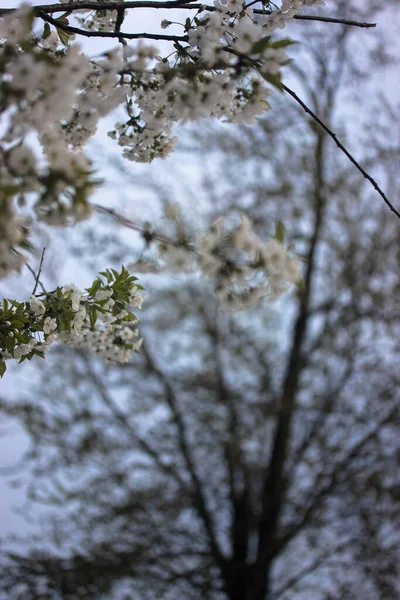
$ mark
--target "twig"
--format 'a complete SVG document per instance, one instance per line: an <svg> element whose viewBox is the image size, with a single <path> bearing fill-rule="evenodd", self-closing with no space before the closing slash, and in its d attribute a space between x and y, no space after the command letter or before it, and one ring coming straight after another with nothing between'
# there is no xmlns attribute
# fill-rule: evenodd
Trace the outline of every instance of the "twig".
<svg viewBox="0 0 400 600"><path fill-rule="evenodd" d="M354 538L346 541L333 548L329 548L318 557L313 562L302 569L295 575L289 579L286 583L275 591L275 594L278 599L283 596L284 593L294 587L300 581L310 574L323 564L325 561L329 561L332 557L342 552L348 548L350 544L354 543L357 540Z"/></svg>
<svg viewBox="0 0 400 600"><path fill-rule="evenodd" d="M24 263L25 265L31 273L34 278L36 283L36 279L42 289L43 293L46 293L46 289L44 287L37 274L25 259L26 257L20 252L15 248L13 248L13 251L17 254L23 257L25 262ZM36 289L36 285L35 283L35 287Z"/></svg>
<svg viewBox="0 0 400 600"><path fill-rule="evenodd" d="M162 34L136 33L125 33L112 31L110 32L90 31L64 24L51 17L40 10L39 15L41 19L66 32L79 35L86 37L119 38L117 39L149 39L171 41L187 41L187 36L178 36Z"/></svg>
<svg viewBox="0 0 400 600"><path fill-rule="evenodd" d="M43 248L39 265L39 267L35 282L34 288L32 294L32 296L35 295L37 289L38 283L39 285L40 276L42 269L45 252L46 248L44 246ZM41 286L43 290L44 290L43 286Z"/></svg>
<svg viewBox="0 0 400 600"><path fill-rule="evenodd" d="M305 112L311 116L313 120L319 124L324 130L334 141L336 145L346 156L350 161L358 170L362 174L364 178L368 180L381 197L392 212L400 219L400 212L396 210L383 191L372 176L368 174L365 170L339 140L334 132L310 109L299 97L294 91L282 83L282 89L286 92L302 107Z"/></svg>
<svg viewBox="0 0 400 600"><path fill-rule="evenodd" d="M195 9L205 5L199 4L194 5L193 0L168 0L159 2L156 0L135 0L126 2L111 2L107 3L99 2L77 2L65 3L42 5L38 5L33 7L37 13L43 12L51 14L52 13L71 11L84 9L91 10L111 11L120 9L151 8L161 8L170 9L186 7ZM1 8L0 15L15 11L18 8Z"/></svg>
<svg viewBox="0 0 400 600"><path fill-rule="evenodd" d="M126 217L120 214L113 209L96 204L92 202L91 206L94 207L97 212L106 214L112 217L116 221L122 225L137 232L141 234L144 240L149 244L152 240L156 240L166 244L178 247L182 247L179 243L165 236L160 235L155 232L151 231L146 228L135 223ZM186 249L191 250L190 247Z"/></svg>
<svg viewBox="0 0 400 600"><path fill-rule="evenodd" d="M294 15L294 19L301 20L313 21L317 21L326 23L343 24L341 25L353 26L363 28L372 28L376 27L376 23L360 22L352 20L332 18L330 17L317 16L309 15Z"/></svg>

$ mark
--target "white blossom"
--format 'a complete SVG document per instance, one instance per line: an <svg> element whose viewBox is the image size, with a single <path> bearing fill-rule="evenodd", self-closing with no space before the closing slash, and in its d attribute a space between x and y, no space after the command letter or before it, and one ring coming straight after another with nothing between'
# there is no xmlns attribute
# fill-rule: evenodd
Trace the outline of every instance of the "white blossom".
<svg viewBox="0 0 400 600"><path fill-rule="evenodd" d="M33 312L35 316L40 316L44 314L46 310L46 309L42 301L38 299L34 296L32 296L29 302L30 308L32 312Z"/></svg>
<svg viewBox="0 0 400 600"><path fill-rule="evenodd" d="M55 318L47 317L46 316L45 321L43 326L43 330L45 334L49 334L53 331L57 329L57 322Z"/></svg>
<svg viewBox="0 0 400 600"><path fill-rule="evenodd" d="M111 290L100 290L95 294L94 299L94 300L99 301L101 301L109 298L113 295L113 291Z"/></svg>

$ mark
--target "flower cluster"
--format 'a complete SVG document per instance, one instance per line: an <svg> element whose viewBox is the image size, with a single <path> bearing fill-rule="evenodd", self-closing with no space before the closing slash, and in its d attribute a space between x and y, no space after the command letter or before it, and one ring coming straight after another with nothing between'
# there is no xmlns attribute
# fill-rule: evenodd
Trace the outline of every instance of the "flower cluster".
<svg viewBox="0 0 400 600"><path fill-rule="evenodd" d="M118 123L110 134L124 148L123 155L130 160L138 162L148 162L157 157L165 157L173 150L176 140L171 134L174 123L184 120L196 120L208 117L214 117L228 121L253 123L255 119L269 108L268 97L272 91L265 85L266 80L279 86L280 68L288 62L285 46L291 44L289 40L273 41L264 33L262 24L254 22L252 10L246 8L242 2L240 14L215 11L186 21L184 28L188 42L177 46L177 50L170 59L156 56L157 61L153 69L133 69L127 80L130 118L126 123ZM154 50L149 47L149 59ZM128 64L125 74L131 69Z"/></svg>
<svg viewBox="0 0 400 600"><path fill-rule="evenodd" d="M96 131L100 119L125 102L127 117L108 134L118 141L126 158L140 163L167 156L176 144L171 130L176 122L213 116L227 121L251 123L269 107L270 84L280 87L281 68L288 62L286 47L293 42L287 39L273 39L270 34L286 25L304 5L323 4L322 0L282 0L280 8L267 2L254 12L243 0L215 0L214 6L201 6L196 15L182 23L182 36L169 36L175 48L167 57L159 56L156 47L141 41L129 45L121 32L125 11L109 10L105 1L103 10L73 9L56 18L48 17L25 4L0 18L0 112L4 125L0 133L0 278L20 268L25 260L20 250L29 247L28 222L16 209L30 199L37 218L52 225L65 226L89 217L93 211L88 198L97 184L83 148ZM138 350L136 318L125 306L141 306L142 296L133 278L124 268L121 273L105 271L84 294L71 285L34 297L27 303L5 300L0 314L1 370L5 370L5 360L11 358L27 359L40 355L55 340L91 349L107 359L128 361L131 350ZM253 305L260 297L274 299L299 280L299 262L284 247L280 238L264 242L253 232L250 221L243 216L239 227L227 229L220 219L200 236L189 230L176 207L169 205L166 216L175 226L175 241L171 244L159 240L157 269L160 265L176 271L189 271L197 268L215 280L217 294L226 309L237 310ZM70 44L76 37L70 27L70 18L88 32L115 33L121 43L114 49L94 58L87 57L77 44ZM36 138L41 144L43 153L39 156L31 143ZM166 30L172 22L164 18L160 26Z"/></svg>
<svg viewBox="0 0 400 600"><path fill-rule="evenodd" d="M72 284L47 292L32 296L28 302L20 302L5 299L0 307L0 376L6 371L6 360L12 359L29 360L34 356L44 357L45 352L53 342L58 341L87 349L98 356L110 361L125 362L129 361L132 351L138 352L143 341L138 338L137 319L129 308L141 308L143 300L142 287L137 283L137 279L123 267L121 271L109 270L102 272L89 288L82 292Z"/></svg>
<svg viewBox="0 0 400 600"><path fill-rule="evenodd" d="M70 44L77 37L70 30L71 18L87 32L120 32L125 11L108 10L106 1L103 10L73 9L56 18L46 17L25 4L0 18L0 114L5 125L0 134L0 201L6 208L0 212L0 229L6 231L0 246L0 277L20 268L23 258L13 250L26 239L28 233L15 203L23 204L26 198L33 199L36 217L51 225L66 226L90 217L93 212L88 199L98 182L93 176L90 162L82 149L96 131L99 120L125 102L127 113L126 121L118 122L109 135L117 140L127 159L146 163L157 157L165 157L173 150L176 141L172 134L173 124L183 120L195 120L211 116L233 122L240 121L251 123L269 107L270 84L280 87L280 69L288 60L285 49L292 41L284 39L274 40L269 35L287 24L302 7L324 3L320 0L283 0L279 9L269 3L261 3L262 9L254 11L242 0L215 0L214 6L202 6L193 17L182 23L182 36L172 36L174 51L164 58L158 55L157 48L140 40L129 45L122 36L118 47L93 58L85 55L77 44ZM39 157L30 143L33 134L41 142L43 153ZM165 30L172 23L164 18L161 25Z"/></svg>
<svg viewBox="0 0 400 600"><path fill-rule="evenodd" d="M245 215L241 215L240 224L235 227L227 227L223 218L216 220L207 231L197 236L188 228L176 204L171 204L166 206L165 215L166 221L174 226L173 240L157 242L157 260L140 260L128 266L132 270L146 272L160 272L167 270L174 272L190 272L198 269L204 275L214 280L216 294L223 309L232 313L250 308L263 299L272 303L295 285L301 284L301 260L284 246L284 231L282 223L278 222L274 237L265 242L254 232L251 222Z"/></svg>
<svg viewBox="0 0 400 600"><path fill-rule="evenodd" d="M113 60L112 52L95 66L78 46L61 47L61 41L67 42L62 31L57 29L58 35L45 25L42 35L38 37L32 33L32 23L36 20L30 7L24 5L0 20L0 47L0 115L5 126L0 135L0 201L8 204L8 211L1 210L1 228L14 231L12 220L15 215L15 200L22 204L26 197L35 197L34 208L37 218L51 225L65 226L87 218L93 213L87 201L98 181L94 179L90 161L80 148L96 131L98 120L121 103L124 97L123 89L115 86L117 73L123 62L119 59ZM39 157L28 142L33 133L41 142L43 154ZM1 275L6 275L13 268L18 268L22 260L4 260L8 268L1 269ZM62 23L65 16L56 20Z"/></svg>

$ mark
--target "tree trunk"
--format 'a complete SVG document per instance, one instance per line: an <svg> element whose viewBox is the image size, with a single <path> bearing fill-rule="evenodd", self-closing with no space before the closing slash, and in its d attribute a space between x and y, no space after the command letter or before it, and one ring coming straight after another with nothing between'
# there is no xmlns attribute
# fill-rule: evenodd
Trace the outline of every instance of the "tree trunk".
<svg viewBox="0 0 400 600"><path fill-rule="evenodd" d="M269 563L263 568L247 565L230 563L225 576L226 591L228 600L268 600L269 584L269 577L271 565Z"/></svg>

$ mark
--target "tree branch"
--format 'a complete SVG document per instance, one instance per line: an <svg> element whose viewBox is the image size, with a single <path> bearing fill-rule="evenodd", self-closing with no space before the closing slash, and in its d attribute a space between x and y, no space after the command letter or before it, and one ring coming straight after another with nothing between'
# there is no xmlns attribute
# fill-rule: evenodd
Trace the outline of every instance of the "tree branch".
<svg viewBox="0 0 400 600"><path fill-rule="evenodd" d="M231 537L234 560L242 563L246 561L248 551L250 498L249 479L242 450L238 414L235 401L229 388L225 381L221 353L222 345L217 316L214 320L209 319L207 313L203 311L206 332L214 349L215 361L216 389L217 401L227 408L228 416L228 428L229 440L223 442L225 458L228 474L230 500L232 508Z"/></svg>
<svg viewBox="0 0 400 600"><path fill-rule="evenodd" d="M396 405L360 440L352 446L343 458L337 462L329 477L328 481L320 487L311 500L302 517L297 523L291 526L278 542L279 551L301 530L306 526L327 495L331 493L344 475L346 475L346 469L353 461L368 442L373 439L384 425L391 421L398 411L398 407Z"/></svg>
<svg viewBox="0 0 400 600"><path fill-rule="evenodd" d="M298 20L317 21L327 23L331 23L357 27L364 28L372 28L376 27L376 23L360 22L352 20L332 18L330 17L317 16L309 15L295 15L294 18Z"/></svg>
<svg viewBox="0 0 400 600"><path fill-rule="evenodd" d="M177 481L180 486L184 486L184 483L178 473L168 465L164 464L157 452L149 445L147 441L143 439L129 423L125 414L114 402L102 380L93 369L91 361L85 353L77 350L80 354L86 366L86 372L90 379L97 389L104 403L121 426L133 441L137 443L142 450L150 457L160 470L169 476L171 476Z"/></svg>
<svg viewBox="0 0 400 600"><path fill-rule="evenodd" d="M40 261L37 275L35 280L35 284L32 292L32 296L35 295L38 285L40 281L40 277L42 269L45 251L46 249L44 246L43 248ZM42 284L41 287L43 288Z"/></svg>
<svg viewBox="0 0 400 600"><path fill-rule="evenodd" d="M305 577L313 572L325 562L335 556L338 552L342 553L355 540L351 539L352 540L347 540L334 548L329 548L318 557L309 565L300 570L297 574L293 576L282 586L275 591L274 596L278 599Z"/></svg>
<svg viewBox="0 0 400 600"><path fill-rule="evenodd" d="M171 385L166 376L156 364L145 343L142 350L151 371L155 373L163 384L166 402L170 409L178 434L178 441L179 447L194 488L194 503L200 518L202 521L209 540L212 553L218 566L222 569L224 565L224 558L216 538L211 516L208 511L202 483L197 471L186 436L186 427L178 406L175 393Z"/></svg>
<svg viewBox="0 0 400 600"><path fill-rule="evenodd" d="M313 234L311 239L307 257L307 269L305 279L305 289L300 295L300 304L294 328L293 339L282 389L278 418L271 455L263 486L262 511L259 527L259 545L257 559L259 565L267 563L276 552L275 547L275 536L287 483L285 479L284 472L291 432L291 427L296 398L301 372L303 367L302 350L308 324L311 289L315 267L315 256L323 220L325 203L323 166L324 162L325 134L320 130L317 135L317 141L315 149L314 197L315 201L315 221Z"/></svg>
<svg viewBox="0 0 400 600"><path fill-rule="evenodd" d="M41 273L37 274L27 261L25 261L25 265L28 269L34 278L35 280L35 291L36 289L36 279L43 292L46 293L46 290L39 278ZM13 251L17 254L21 256L25 259L25 256L15 248L13 248Z"/></svg>
<svg viewBox="0 0 400 600"><path fill-rule="evenodd" d="M287 93L302 107L305 112L311 116L313 120L321 126L324 130L334 141L336 145L346 156L358 170L362 174L364 178L368 180L381 197L392 212L400 219L400 213L396 210L380 187L372 176L368 174L352 155L338 139L335 133L311 110L299 97L294 91L282 83L283 90Z"/></svg>
<svg viewBox="0 0 400 600"><path fill-rule="evenodd" d="M128 228L140 233L144 240L149 244L152 240L156 240L168 245L180 247L182 246L174 240L162 235L155 233L157 232L150 231L144 227L135 223L131 220L115 211L116 210L93 203L91 205L97 212L106 214L110 216L117 222L121 225Z"/></svg>
<svg viewBox="0 0 400 600"><path fill-rule="evenodd" d="M90 31L64 24L49 16L44 11L39 11L38 16L44 21L66 32L87 37L115 38L120 39L146 39L170 41L176 42L180 41L184 42L188 40L187 36L179 36L164 34L136 33L125 33L117 31L106 32L94 31Z"/></svg>

